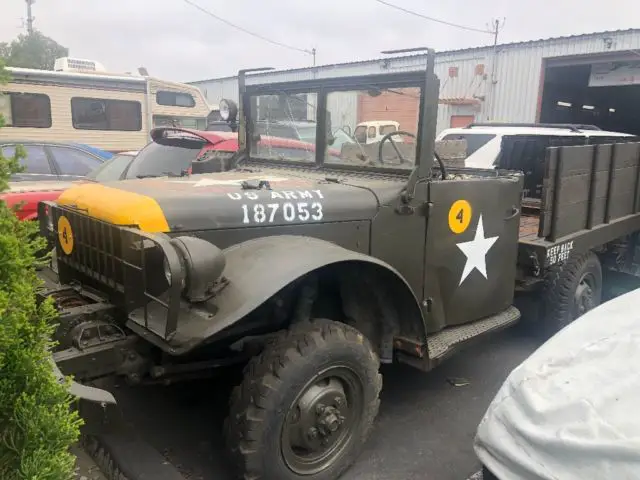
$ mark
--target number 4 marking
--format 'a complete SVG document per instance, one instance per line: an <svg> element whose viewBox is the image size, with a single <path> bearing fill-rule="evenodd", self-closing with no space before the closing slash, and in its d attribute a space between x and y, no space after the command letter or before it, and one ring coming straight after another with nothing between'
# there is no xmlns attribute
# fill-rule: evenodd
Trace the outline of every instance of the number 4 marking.
<svg viewBox="0 0 640 480"><path fill-rule="evenodd" d="M472 207L468 201L460 199L456 201L451 205L448 216L448 224L451 231L456 234L460 234L466 231L471 222L472 216Z"/></svg>

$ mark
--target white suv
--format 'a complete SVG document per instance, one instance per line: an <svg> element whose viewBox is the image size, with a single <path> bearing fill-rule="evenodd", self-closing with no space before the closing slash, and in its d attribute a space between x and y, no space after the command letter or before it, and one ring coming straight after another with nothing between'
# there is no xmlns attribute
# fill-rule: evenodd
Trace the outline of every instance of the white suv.
<svg viewBox="0 0 640 480"><path fill-rule="evenodd" d="M467 156L464 167L490 169L495 168L501 149L503 136L513 136L576 137L634 137L625 133L604 131L592 125L562 124L530 124L508 123L473 123L466 127L446 129L439 134L436 140L450 140L463 139L467 141Z"/></svg>

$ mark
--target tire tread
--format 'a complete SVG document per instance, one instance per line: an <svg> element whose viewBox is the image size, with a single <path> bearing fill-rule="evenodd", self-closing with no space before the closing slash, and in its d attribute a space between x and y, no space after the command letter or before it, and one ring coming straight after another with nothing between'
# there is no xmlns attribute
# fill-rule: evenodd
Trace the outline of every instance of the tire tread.
<svg viewBox="0 0 640 480"><path fill-rule="evenodd" d="M374 382L375 398L369 405L365 405L364 411L368 415L363 420L364 428L360 445L367 438L379 408L379 396L382 386L382 377L378 372L379 360L368 341L361 333L348 325L323 319L318 319L292 325L289 329L278 332L267 344L261 353L252 358L244 368L244 375L242 383L234 388L230 398L229 413L224 425L224 432L231 459L241 479L250 480L267 479L262 472L258 442L261 436L270 396L277 394L277 387L282 384L281 374L292 365L303 362L304 358L318 349L325 348L332 342L346 342L364 344L370 353L371 361L367 368L375 368ZM347 463L342 470L349 468Z"/></svg>

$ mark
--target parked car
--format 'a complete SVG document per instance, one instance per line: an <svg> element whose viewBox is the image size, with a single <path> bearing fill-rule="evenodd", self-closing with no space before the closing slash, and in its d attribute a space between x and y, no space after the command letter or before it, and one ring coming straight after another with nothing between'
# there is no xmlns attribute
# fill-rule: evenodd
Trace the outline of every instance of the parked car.
<svg viewBox="0 0 640 480"><path fill-rule="evenodd" d="M98 181L113 180L119 172L119 179L130 179L160 176L183 176L191 174L191 166L196 160L215 157L219 160L229 157L238 150L237 133L221 131L204 131L173 127L159 127L151 131L152 141L129 160L114 158L111 165L107 164L102 172L96 171L88 178ZM263 156L274 158L285 155L289 158L293 156L305 160L313 161L316 145L287 138L273 137L263 135L257 145ZM339 159L339 152L330 148L329 153Z"/></svg>
<svg viewBox="0 0 640 480"><path fill-rule="evenodd" d="M256 123L259 134L268 136L298 140L312 144L315 144L316 128L316 123L311 121L282 121L272 122L258 121ZM341 128L332 131L333 141L330 147L339 151L344 143L356 143L355 139L351 137L349 133ZM235 128L226 121L210 121L206 130L212 131L235 132Z"/></svg>
<svg viewBox="0 0 640 480"><path fill-rule="evenodd" d="M73 180L85 177L91 171L103 163L108 153L103 151L99 155L95 149L91 149L79 144L70 144L51 142L17 141L3 142L0 146L5 157L13 157L17 145L22 145L26 152L26 157L20 161L26 170L13 176L10 181L20 181Z"/></svg>
<svg viewBox="0 0 640 480"><path fill-rule="evenodd" d="M630 479L640 477L640 416L636 414L640 397L640 347L640 317L637 306L640 302L640 288L613 299L591 310L557 333L512 371L489 406L477 430L474 449L484 467L483 480L534 480Z"/></svg>
<svg viewBox="0 0 640 480"><path fill-rule="evenodd" d="M37 216L37 205L39 201L55 200L62 191L72 185L73 181L85 178L88 173L102 164L109 152L78 144L68 144L52 142L13 141L0 144L0 148L5 157L11 157L15 155L16 145L22 145L26 152L26 157L21 160L21 164L25 167L24 171L13 175L10 179L8 191L0 194L0 199L4 200L10 207L22 206L17 213L19 218L25 220L35 220Z"/></svg>
<svg viewBox="0 0 640 480"><path fill-rule="evenodd" d="M90 145L77 143L70 144L72 145L86 151L94 154L106 160L110 159L114 154L113 152L94 147Z"/></svg>
<svg viewBox="0 0 640 480"><path fill-rule="evenodd" d="M87 175L87 179L93 181L102 182L120 179L123 173L128 167L138 153L138 151L126 151L115 154Z"/></svg>
<svg viewBox="0 0 640 480"><path fill-rule="evenodd" d="M503 123L474 123L462 128L453 128L445 129L436 137L436 141L447 140L467 140L467 157L465 161L465 167L487 169L496 168L503 152L503 140L508 137L515 139L536 138L547 141L539 144L543 151L554 142L559 145L593 143L598 140L605 141L611 143L617 139L628 140L635 136L625 133L604 131L593 125L563 124L545 124Z"/></svg>

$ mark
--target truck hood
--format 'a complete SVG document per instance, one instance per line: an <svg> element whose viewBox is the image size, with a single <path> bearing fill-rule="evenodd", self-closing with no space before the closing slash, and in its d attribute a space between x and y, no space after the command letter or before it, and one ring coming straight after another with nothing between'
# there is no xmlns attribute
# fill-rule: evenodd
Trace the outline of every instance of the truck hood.
<svg viewBox="0 0 640 480"><path fill-rule="evenodd" d="M326 180L322 176L309 173L273 171L256 173L252 172L233 171L176 178L168 177L118 181L101 184L95 183L80 184L67 189L58 199L58 204L78 209L91 216L113 224L135 226L147 232L171 232L205 230L244 227L253 227L361 220L372 219L379 207L378 197L369 188ZM256 183L262 181L268 182L271 188L249 189L242 186L245 181Z"/></svg>

